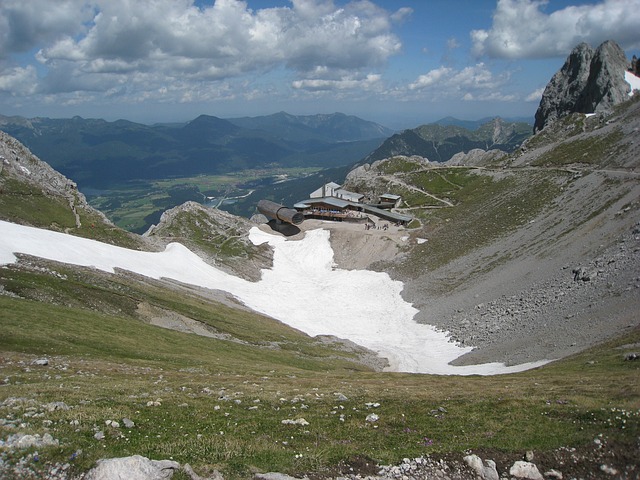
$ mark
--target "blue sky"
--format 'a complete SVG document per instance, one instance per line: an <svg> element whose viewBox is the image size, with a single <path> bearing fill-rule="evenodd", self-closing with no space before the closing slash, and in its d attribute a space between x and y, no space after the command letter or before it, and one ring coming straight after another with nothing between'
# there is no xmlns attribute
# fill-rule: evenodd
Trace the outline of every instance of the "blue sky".
<svg viewBox="0 0 640 480"><path fill-rule="evenodd" d="M355 115L395 128L412 127L448 116L471 120L492 116L532 118L545 85L577 44L584 41L595 47L609 38L618 42L629 56L640 54L640 0L559 1L549 0L145 0L2 0L0 7L0 114L7 115L125 119L147 123L191 120L200 114L228 117L261 115L284 111L299 115L339 112Z"/></svg>

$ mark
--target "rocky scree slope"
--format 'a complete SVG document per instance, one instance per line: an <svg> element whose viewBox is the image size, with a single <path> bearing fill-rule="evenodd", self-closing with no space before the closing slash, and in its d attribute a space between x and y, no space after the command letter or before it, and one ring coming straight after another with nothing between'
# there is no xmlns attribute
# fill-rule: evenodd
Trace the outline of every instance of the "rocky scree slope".
<svg viewBox="0 0 640 480"><path fill-rule="evenodd" d="M602 113L589 118L575 113L550 125L511 155L477 150L444 164L434 164L421 157L395 157L359 167L348 176L347 188L383 190L434 200L428 205L399 210L413 214L422 226L410 231L409 248L392 260L373 265L405 283L404 297L420 310L415 319L451 332L452 339L478 348L457 361L461 364L495 361L510 363L560 358L638 326L640 275L640 99L636 97L616 107L611 114Z"/></svg>

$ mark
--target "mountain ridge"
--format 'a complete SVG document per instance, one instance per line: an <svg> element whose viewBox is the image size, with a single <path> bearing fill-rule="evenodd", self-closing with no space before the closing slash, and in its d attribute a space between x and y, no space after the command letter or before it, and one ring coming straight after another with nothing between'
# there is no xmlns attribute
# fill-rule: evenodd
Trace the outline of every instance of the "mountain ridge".
<svg viewBox="0 0 640 480"><path fill-rule="evenodd" d="M379 160L397 155L403 155L407 156L416 155L438 162L445 162L457 153L469 151L476 148L487 149L494 148L509 152L517 148L524 140L530 136L530 126L525 123L506 122L500 118L496 117L472 130L451 122L422 125L415 128L406 130L389 138L377 149L368 155L364 161L369 162Z"/></svg>
<svg viewBox="0 0 640 480"><path fill-rule="evenodd" d="M76 116L70 119L26 118L0 116L0 129L14 136L68 177L74 179L81 188L90 187L102 188L110 184L133 179L158 178L169 176L186 176L205 173L214 174L243 169L277 165L288 167L311 166L332 167L353 161L354 152L360 158L371 151L371 145L383 140L387 130L377 124L342 114L302 117L288 116L289 123L296 127L288 130L281 125L272 125L270 130L265 127L264 117L254 117L255 128L248 128L218 117L204 114L180 126L157 125L151 126L123 120L111 122L101 119L84 119ZM346 150L345 145L353 146Z"/></svg>

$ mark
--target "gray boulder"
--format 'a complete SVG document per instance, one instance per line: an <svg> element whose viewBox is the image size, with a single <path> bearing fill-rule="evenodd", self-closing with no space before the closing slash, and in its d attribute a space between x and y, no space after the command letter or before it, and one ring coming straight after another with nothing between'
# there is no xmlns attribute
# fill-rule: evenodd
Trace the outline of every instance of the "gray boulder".
<svg viewBox="0 0 640 480"><path fill-rule="evenodd" d="M118 458L104 459L98 461L96 466L87 473L84 480L163 480L171 478L174 472L180 469L180 465L176 461L162 460L151 460L145 457L134 455L136 456Z"/></svg>
<svg viewBox="0 0 640 480"><path fill-rule="evenodd" d="M479 479L484 480L499 480L499 475L498 475L495 462L492 460L487 460L483 463L482 459L474 454L472 455L468 455L463 458L464 462L474 471Z"/></svg>
<svg viewBox="0 0 640 480"><path fill-rule="evenodd" d="M516 461L510 469L509 474L513 477L517 479L536 480L544 480L543 476L540 472L535 464L529 462L523 461Z"/></svg>

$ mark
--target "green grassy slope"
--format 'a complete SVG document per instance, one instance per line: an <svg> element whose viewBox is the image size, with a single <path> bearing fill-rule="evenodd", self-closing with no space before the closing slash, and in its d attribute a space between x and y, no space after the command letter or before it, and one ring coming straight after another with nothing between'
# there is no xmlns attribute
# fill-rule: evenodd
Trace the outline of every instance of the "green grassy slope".
<svg viewBox="0 0 640 480"><path fill-rule="evenodd" d="M0 439L16 432L53 435L61 446L40 448L38 468L74 457L70 469L77 473L89 469L98 458L140 454L154 459L169 458L191 465L202 474L218 468L229 478L246 478L256 471L283 471L293 474L335 472L359 457L386 464L425 454L462 456L469 449L498 459L519 457L524 450L534 450L542 459L565 445L586 451L597 436L631 451L640 430L640 365L622 358L640 339L639 330L618 341L539 369L515 375L491 377L449 377L371 372L351 361L354 355L326 346L272 320L205 299L195 292L167 290L160 282L139 282L122 276L101 274L49 264L36 269L31 262L0 270L3 290L25 298L0 296L0 375L3 379L0 396ZM202 322L227 340L197 336L159 328L143 323L137 313L141 302ZM64 402L70 409L48 411L47 403ZM310 425L285 425L281 420L304 418ZM31 365L34 359L48 357L49 366ZM123 428L122 418L134 420L135 428ZM380 418L374 424L365 420L371 412ZM119 421L119 429L105 425L106 420ZM580 468L598 468L584 459ZM93 438L97 430L105 434L103 441ZM26 453L13 453L6 458L11 461Z"/></svg>

